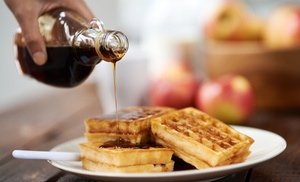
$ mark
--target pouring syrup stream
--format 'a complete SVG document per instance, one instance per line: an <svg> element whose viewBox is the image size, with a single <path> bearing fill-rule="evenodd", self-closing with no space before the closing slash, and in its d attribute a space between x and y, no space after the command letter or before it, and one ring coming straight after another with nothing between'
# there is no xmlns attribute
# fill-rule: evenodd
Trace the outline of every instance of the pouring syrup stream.
<svg viewBox="0 0 300 182"><path fill-rule="evenodd" d="M116 116L116 120L118 120L118 109L117 96L117 92L116 77L116 62L112 62L113 79L114 81L114 94L115 106Z"/></svg>

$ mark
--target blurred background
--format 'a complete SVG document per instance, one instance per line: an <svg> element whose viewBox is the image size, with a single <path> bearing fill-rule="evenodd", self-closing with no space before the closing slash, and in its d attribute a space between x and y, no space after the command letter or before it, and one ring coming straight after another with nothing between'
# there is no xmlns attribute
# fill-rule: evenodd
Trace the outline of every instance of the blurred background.
<svg viewBox="0 0 300 182"><path fill-rule="evenodd" d="M293 32L300 24L300 9L296 10L296 4L284 9L277 17L275 22L289 22L283 18L289 14L294 21L287 25L281 24L268 26L274 10L288 3L300 3L296 1L253 0L231 1L226 3L222 0L207 1L203 0L192 0L188 1L180 0L112 0L108 1L102 0L86 0L96 17L102 20L107 28L120 30L128 36L130 43L128 54L117 64L118 98L120 107L149 104L154 105L167 105L177 107L194 106L203 108L204 99L200 101L194 101L200 97L198 87L208 80L216 79L225 74L231 73L245 77L253 88L253 94L255 98L254 109L287 109L300 107L299 90L299 54L300 30ZM0 2L1 45L0 78L1 89L0 100L0 113L20 104L28 102L54 92L63 92L67 89L56 88L39 83L32 79L20 75L16 69L13 48L13 39L14 31L18 26L15 19L2 0ZM105 104L104 111L113 111L114 107L111 65L107 63L100 63L85 84L90 82L98 84L100 101ZM158 88L171 82L170 90L177 90L174 88L191 88L181 92L193 98L185 98L169 92L161 93L153 88ZM280 42L280 36L275 32L267 33L268 29L275 30L272 26L281 28L291 26L284 34L284 40ZM179 105L170 102L175 99ZM177 78L178 75L184 75L187 77ZM191 71L193 75L185 74ZM207 91L200 92L205 95ZM180 65L184 61L184 66ZM182 84L180 80L184 80Z"/></svg>

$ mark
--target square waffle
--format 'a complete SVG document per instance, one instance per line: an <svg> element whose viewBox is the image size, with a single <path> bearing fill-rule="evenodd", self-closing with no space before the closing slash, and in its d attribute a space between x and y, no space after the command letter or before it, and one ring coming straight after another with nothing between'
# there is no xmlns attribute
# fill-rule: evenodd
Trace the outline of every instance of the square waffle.
<svg viewBox="0 0 300 182"><path fill-rule="evenodd" d="M134 172L156 172L173 171L174 163L171 159L173 154L173 150L156 145L141 144L135 145L136 144L127 143L123 141L120 145L114 144L113 145L104 143L94 142L82 143L80 144L81 156L82 164L84 169L92 171L105 172L133 173Z"/></svg>
<svg viewBox="0 0 300 182"><path fill-rule="evenodd" d="M141 107L135 106L137 107L131 107L125 108L119 111L118 112L118 120L116 120L115 114L111 114L103 115L98 118L91 118L84 121L86 129L85 135L89 143L90 142L105 142L111 140L116 140L119 138L135 143L145 142L149 141L150 137L150 121L154 118L162 115L170 111L173 111L174 109L166 107Z"/></svg>
<svg viewBox="0 0 300 182"><path fill-rule="evenodd" d="M166 147L173 149L175 155L199 169L231 164L245 161L250 154L250 147L254 141L252 138L239 132L233 128L218 120L194 108L187 108L180 110L171 112L152 120L151 125L151 129L156 142Z"/></svg>

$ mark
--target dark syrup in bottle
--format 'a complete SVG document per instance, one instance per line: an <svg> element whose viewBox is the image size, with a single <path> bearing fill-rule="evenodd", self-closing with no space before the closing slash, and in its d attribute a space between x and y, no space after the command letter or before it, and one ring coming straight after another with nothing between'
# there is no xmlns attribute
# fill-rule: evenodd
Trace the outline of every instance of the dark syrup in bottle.
<svg viewBox="0 0 300 182"><path fill-rule="evenodd" d="M87 66L82 64L79 60L85 61L90 63L93 62L100 62L101 60L96 53L93 48L76 48L76 55L74 52L73 48L69 46L60 46L46 47L46 49L48 56L47 62L41 66L35 64L26 47L17 45L17 59L21 69L23 73L32 77L41 82L51 85L61 87L73 87L78 85L85 81L94 69L94 66Z"/></svg>

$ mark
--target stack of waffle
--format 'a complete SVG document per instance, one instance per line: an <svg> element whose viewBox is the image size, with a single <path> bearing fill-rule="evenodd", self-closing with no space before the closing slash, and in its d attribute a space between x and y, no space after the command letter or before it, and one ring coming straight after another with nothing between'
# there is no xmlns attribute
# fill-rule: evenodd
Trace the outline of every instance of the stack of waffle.
<svg viewBox="0 0 300 182"><path fill-rule="evenodd" d="M82 158L83 168L91 171L114 172L130 173L133 172L155 172L172 171L174 166L174 161L171 160L173 154L173 150L156 144L151 142L151 129L150 131L151 120L175 109L164 107L132 107L123 109L118 112L118 121L115 115L105 115L99 118L85 119L86 132L85 135L88 141L87 143L80 144Z"/></svg>
<svg viewBox="0 0 300 182"><path fill-rule="evenodd" d="M173 152L178 157L199 169L225 165L242 162L246 160L250 153L249 149L254 140L222 122L194 108L187 108L179 110L163 107L130 107L119 111L119 119L115 121L115 115L107 115L100 118L89 119L85 120L86 131L85 135L88 141L87 143L80 144L83 166L84 169L94 171L127 172L151 172L172 171L174 166L172 159Z"/></svg>
<svg viewBox="0 0 300 182"><path fill-rule="evenodd" d="M118 117L116 120L116 113L112 114L104 115L98 118L87 119L84 121L86 129L85 135L89 143L90 142L103 142L115 140L121 138L132 143L136 143L147 142L151 139L150 133L150 123L153 118L158 117L166 113L175 110L167 107L129 107L118 111Z"/></svg>

